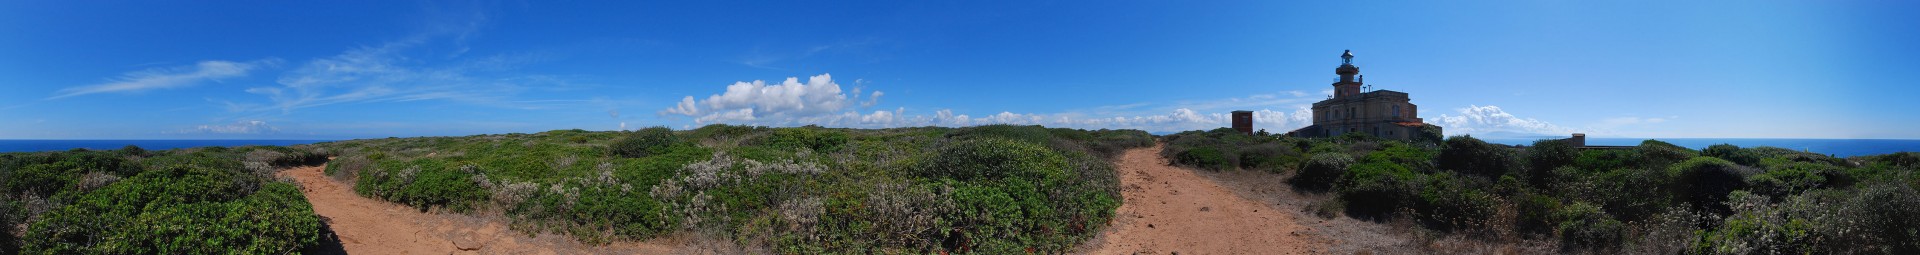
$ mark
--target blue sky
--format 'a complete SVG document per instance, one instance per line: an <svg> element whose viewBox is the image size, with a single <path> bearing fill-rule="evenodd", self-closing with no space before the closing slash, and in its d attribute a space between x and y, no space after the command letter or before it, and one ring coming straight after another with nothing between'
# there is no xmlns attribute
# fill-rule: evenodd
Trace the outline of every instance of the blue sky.
<svg viewBox="0 0 1920 255"><path fill-rule="evenodd" d="M188 3L35 1L0 2L0 139L325 139L463 135L572 129L611 130L658 126L687 128L716 123L786 126L813 124L841 127L959 126L1004 123L1091 128L1133 128L1161 132L1223 127L1229 110L1259 110L1259 128L1280 132L1309 124L1302 108L1327 96L1341 50L1350 50L1374 88L1409 92L1425 121L1446 127L1449 134L1552 134L1583 132L1599 137L1920 138L1920 88L1920 5L1910 1L1605 1L1283 3L1278 1L1217 2L889 1L855 3L733 2L576 4L540 2L459 3L394 1L337 2L227 1Z"/></svg>

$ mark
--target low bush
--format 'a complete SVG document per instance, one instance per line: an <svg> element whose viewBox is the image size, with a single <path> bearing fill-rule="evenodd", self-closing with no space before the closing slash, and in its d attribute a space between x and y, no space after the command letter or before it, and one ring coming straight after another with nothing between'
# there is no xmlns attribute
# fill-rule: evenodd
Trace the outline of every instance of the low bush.
<svg viewBox="0 0 1920 255"><path fill-rule="evenodd" d="M1832 185L1827 176L1842 174L1837 167L1819 163L1795 162L1779 164L1763 172L1748 177L1746 181L1750 186L1748 190L1761 195L1778 198L1783 198L1805 191Z"/></svg>
<svg viewBox="0 0 1920 255"><path fill-rule="evenodd" d="M1288 181L1293 185L1306 190L1321 191L1329 189L1348 171L1348 167L1355 163L1352 158L1343 153L1321 153L1315 155L1303 165L1300 171Z"/></svg>
<svg viewBox="0 0 1920 255"><path fill-rule="evenodd" d="M1239 149L1239 168L1244 169L1256 169L1276 173L1292 171L1299 167L1304 159L1297 150L1290 146L1283 146L1278 143L1264 143Z"/></svg>
<svg viewBox="0 0 1920 255"><path fill-rule="evenodd" d="M1492 195L1473 187L1467 178L1458 177L1450 173L1428 175L1418 194L1418 200L1412 207L1417 214L1415 218L1425 225L1438 230L1447 231L1484 228L1495 213L1498 201Z"/></svg>
<svg viewBox="0 0 1920 255"><path fill-rule="evenodd" d="M355 185L355 191L365 196L380 198L416 207L424 211L431 208L440 207L462 212L474 209L480 202L489 197L487 193L473 177L477 170L470 165L452 166L442 160L434 159L418 159L410 161L394 161L382 165L381 171L362 171Z"/></svg>
<svg viewBox="0 0 1920 255"><path fill-rule="evenodd" d="M1227 152L1223 152L1221 149L1210 147L1201 147L1181 152L1174 157L1177 164L1181 164L1199 167L1204 169L1217 170L1229 169L1233 167L1228 159Z"/></svg>
<svg viewBox="0 0 1920 255"><path fill-rule="evenodd" d="M765 145L775 148L790 149L804 148L817 152L832 152L837 150L849 141L849 136L845 133L837 131L814 127L805 127L801 128L795 128L775 129L766 139Z"/></svg>
<svg viewBox="0 0 1920 255"><path fill-rule="evenodd" d="M1491 144L1469 136L1456 136L1447 139L1437 158L1438 168L1469 174L1493 177L1508 173L1517 166L1511 149L1506 148L1499 145Z"/></svg>
<svg viewBox="0 0 1920 255"><path fill-rule="evenodd" d="M0 228L5 230L0 232L0 253L11 254L16 254L19 244L17 235L13 230L20 220L24 213L20 205L8 195L0 195Z"/></svg>
<svg viewBox="0 0 1920 255"><path fill-rule="evenodd" d="M1743 149L1737 146L1729 144L1717 144L1708 147L1700 151L1700 156L1705 156L1719 158L1736 164L1748 166L1756 166L1762 158L1755 151Z"/></svg>
<svg viewBox="0 0 1920 255"><path fill-rule="evenodd" d="M1750 171L1729 161L1711 157L1696 157L1672 166L1668 174L1673 180L1673 190L1680 201L1692 206L1696 209L1723 215L1729 212L1729 208L1725 203L1728 194L1734 191L1746 188L1746 178Z"/></svg>
<svg viewBox="0 0 1920 255"><path fill-rule="evenodd" d="M1639 156L1634 159L1638 162L1640 167L1646 168L1663 169L1672 164L1687 160L1699 156L1699 153L1687 148L1656 140L1649 139L1644 141L1633 149L1633 153Z"/></svg>
<svg viewBox="0 0 1920 255"><path fill-rule="evenodd" d="M1553 180L1552 170L1565 166L1573 165L1578 161L1582 154L1565 141L1555 139L1553 140L1539 140L1533 143L1531 147L1527 148L1525 157L1528 164L1527 171L1522 175L1535 187L1549 187Z"/></svg>
<svg viewBox="0 0 1920 255"><path fill-rule="evenodd" d="M32 223L24 237L23 253L44 254L194 254L231 252L244 253L286 253L318 244L320 221L296 186L286 183L274 182L231 164L218 164L215 159L238 162L236 152L208 150L187 155L171 155L162 157L193 157L183 162L203 162L215 164L167 164L79 196L71 203L39 216L41 220Z"/></svg>
<svg viewBox="0 0 1920 255"><path fill-rule="evenodd" d="M143 148L135 145L130 144L125 146L118 150L121 153L129 156L144 157L149 155L149 152Z"/></svg>
<svg viewBox="0 0 1920 255"><path fill-rule="evenodd" d="M1556 230L1560 238L1563 249L1570 250L1590 250L1607 251L1617 248L1623 239L1626 231L1624 224L1616 220L1592 205L1584 203L1575 203L1564 207L1555 213L1555 217L1560 223Z"/></svg>
<svg viewBox="0 0 1920 255"><path fill-rule="evenodd" d="M1920 214L1920 194L1910 181L1905 183L1889 181L1881 181L1865 185L1854 191L1851 197L1846 199L1841 210L1835 215L1845 224L1843 229L1856 231L1841 232L1835 243L1856 246L1848 249L1871 253L1920 254L1920 217L1914 217Z"/></svg>
<svg viewBox="0 0 1920 255"><path fill-rule="evenodd" d="M665 127L650 127L634 131L614 141L608 145L609 151L615 155L626 157L642 157L663 152L675 143L679 143L679 139L672 130Z"/></svg>
<svg viewBox="0 0 1920 255"><path fill-rule="evenodd" d="M1551 235L1557 228L1559 222L1556 214L1562 206L1559 200L1550 196L1534 194L1523 194L1515 202L1516 211L1515 228L1520 233L1532 235L1546 234Z"/></svg>
<svg viewBox="0 0 1920 255"><path fill-rule="evenodd" d="M1023 126L1000 124L993 125L984 125L955 130L946 135L951 138L965 139L994 137L1036 144L1045 144L1051 140L1053 136L1053 132L1043 127L1035 125Z"/></svg>
<svg viewBox="0 0 1920 255"><path fill-rule="evenodd" d="M1388 162L1361 162L1351 166L1341 178L1336 187L1340 198L1346 201L1346 215L1375 219L1384 219L1402 208L1411 208L1419 190L1415 186L1418 181L1418 175L1405 167Z"/></svg>
<svg viewBox="0 0 1920 255"><path fill-rule="evenodd" d="M947 178L961 181L996 180L1007 178L1016 178L1050 183L1060 181L1066 176L1063 170L1067 167L1065 158L1040 145L999 138L981 138L953 142L940 147L916 168L915 172L919 177L934 179Z"/></svg>

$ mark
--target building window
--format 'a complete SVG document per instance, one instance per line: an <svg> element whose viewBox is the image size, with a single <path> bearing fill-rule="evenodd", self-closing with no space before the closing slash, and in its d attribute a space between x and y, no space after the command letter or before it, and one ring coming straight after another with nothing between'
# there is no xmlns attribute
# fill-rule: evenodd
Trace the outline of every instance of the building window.
<svg viewBox="0 0 1920 255"><path fill-rule="evenodd" d="M1392 106L1393 118L1397 118L1401 117L1401 113L1400 106L1398 105L1394 105Z"/></svg>

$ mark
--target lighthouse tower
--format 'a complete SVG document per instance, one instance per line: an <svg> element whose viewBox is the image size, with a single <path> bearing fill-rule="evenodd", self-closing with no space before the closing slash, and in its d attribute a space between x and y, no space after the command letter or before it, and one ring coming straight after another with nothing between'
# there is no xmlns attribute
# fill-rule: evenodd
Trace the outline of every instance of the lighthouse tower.
<svg viewBox="0 0 1920 255"><path fill-rule="evenodd" d="M1342 61L1341 65L1336 68L1336 74L1339 75L1339 80L1332 84L1335 88L1335 98L1340 98L1352 96L1360 94L1364 79L1359 77L1359 68L1352 64L1353 55L1349 49L1341 55Z"/></svg>

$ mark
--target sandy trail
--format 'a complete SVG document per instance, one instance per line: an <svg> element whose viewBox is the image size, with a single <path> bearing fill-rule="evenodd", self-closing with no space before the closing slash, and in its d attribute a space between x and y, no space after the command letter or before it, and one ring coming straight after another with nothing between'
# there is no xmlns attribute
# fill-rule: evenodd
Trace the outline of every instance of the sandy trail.
<svg viewBox="0 0 1920 255"><path fill-rule="evenodd" d="M1232 190L1189 170L1168 165L1168 160L1158 155L1162 145L1152 147L1127 150L1116 165L1120 175L1124 204L1118 208L1114 222L1101 236L1090 242L1086 254L1286 254L1325 253L1328 241L1312 233L1312 229L1296 222L1296 218L1309 217L1236 195Z"/></svg>
<svg viewBox="0 0 1920 255"><path fill-rule="evenodd" d="M380 254L673 254L691 253L671 246L649 243L617 243L599 246L584 245L562 236L547 234L529 236L509 229L500 222L464 215L423 213L411 207L361 197L353 193L351 186L335 181L323 174L323 166L288 168L279 174L295 178L317 214L329 220L329 225L339 238L338 246L320 248L319 253Z"/></svg>

